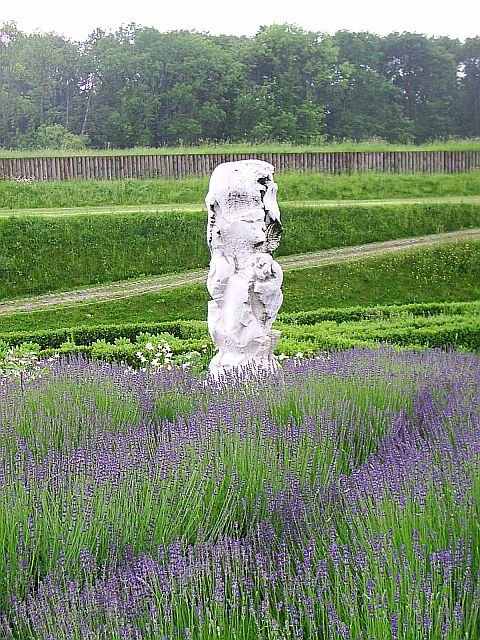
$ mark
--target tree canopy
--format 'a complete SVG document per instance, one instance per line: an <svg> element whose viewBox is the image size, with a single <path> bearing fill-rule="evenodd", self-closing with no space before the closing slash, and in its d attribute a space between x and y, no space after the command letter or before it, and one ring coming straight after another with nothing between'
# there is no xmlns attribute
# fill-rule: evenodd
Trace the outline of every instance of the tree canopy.
<svg viewBox="0 0 480 640"><path fill-rule="evenodd" d="M413 33L393 33L383 37L366 32L339 31L335 35L306 31L297 25L281 24L262 27L254 37L218 36L192 31L159 32L155 28L127 25L110 34L98 29L84 42L74 42L53 33L24 34L11 22L0 25L0 146L8 148L40 148L54 145L75 148L86 145L97 148L194 144L209 141L254 142L273 141L305 143L327 140L381 138L389 142L419 142L457 136L480 137L480 37L467 39L464 43L447 37L435 38Z"/></svg>

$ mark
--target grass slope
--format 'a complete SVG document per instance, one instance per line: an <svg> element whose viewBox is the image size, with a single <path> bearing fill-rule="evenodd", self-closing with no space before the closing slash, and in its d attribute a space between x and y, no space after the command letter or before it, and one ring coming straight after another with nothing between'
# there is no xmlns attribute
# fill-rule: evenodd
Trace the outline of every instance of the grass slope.
<svg viewBox="0 0 480 640"><path fill-rule="evenodd" d="M478 150L480 146L479 141L474 139L456 140L444 140L434 141L420 145L394 144L378 139L360 141L348 141L322 144L318 145L296 145L275 142L262 144L242 143L209 144L194 146L160 147L162 148L138 147L123 149L91 149L79 150L57 149L23 150L14 150L0 149L0 157L65 157L86 156L147 155L225 153L295 153L341 151L442 151L457 151Z"/></svg>
<svg viewBox="0 0 480 640"><path fill-rule="evenodd" d="M403 251L389 256L371 258L317 268L286 272L283 285L284 301L281 312L286 313L329 307L347 307L355 305L398 304L418 302L463 301L480 299L480 242L461 242L427 248ZM179 319L205 319L208 294L204 285L167 290L111 302L67 306L48 311L41 311L0 316L0 332L55 328L79 325L117 324L129 322L154 322Z"/></svg>
<svg viewBox="0 0 480 640"><path fill-rule="evenodd" d="M11 180L0 180L0 203L2 209L58 208L143 205L191 203L204 207L204 199L208 189L208 177L198 178L127 180L116 181L84 180L22 183ZM397 174L377 173L329 175L318 173L307 173L291 172L276 175L276 180L279 186L278 199L280 203L298 200L344 200L387 199L400 197L457 196L480 195L479 171L456 174Z"/></svg>
<svg viewBox="0 0 480 640"><path fill-rule="evenodd" d="M205 212L173 212L172 211L92 215L60 217L18 216L0 219L0 300L131 279L140 277L172 273L207 267L211 256L205 239ZM285 230L277 256L286 256L334 248L480 227L480 204L463 204L449 202L442 204L363 205L313 206L282 206L282 218Z"/></svg>

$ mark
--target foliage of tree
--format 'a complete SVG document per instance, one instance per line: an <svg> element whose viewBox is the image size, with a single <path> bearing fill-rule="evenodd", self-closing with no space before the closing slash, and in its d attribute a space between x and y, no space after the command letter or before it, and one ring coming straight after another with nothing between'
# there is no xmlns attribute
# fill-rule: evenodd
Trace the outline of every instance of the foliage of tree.
<svg viewBox="0 0 480 640"><path fill-rule="evenodd" d="M345 138L359 140L376 137L392 142L419 142L451 136L480 136L480 37L470 38L463 43L447 37L431 38L416 33L393 33L385 37L365 32L340 31L333 35L307 31L296 25L282 24L262 27L254 37L218 36L192 31L162 32L130 23L114 32L94 31L85 42L74 42L53 33L23 34L13 22L0 25L0 148L37 148L45 145L78 148L88 144L98 148L192 144L208 141L276 141L302 143Z"/></svg>
<svg viewBox="0 0 480 640"><path fill-rule="evenodd" d="M459 125L461 135L470 137L479 136L480 132L480 37L472 38L466 40L461 50L460 62L461 110L462 118Z"/></svg>
<svg viewBox="0 0 480 640"><path fill-rule="evenodd" d="M326 90L333 78L336 61L336 53L330 37L311 32L307 32L294 25L275 25L261 28L257 35L243 48L242 60L245 78L237 98L237 127L235 131L237 139L251 139L260 141L275 140L301 143L315 141L325 137L325 100Z"/></svg>
<svg viewBox="0 0 480 640"><path fill-rule="evenodd" d="M382 74L381 63L383 53L381 37L368 33L354 33L340 30L335 37L335 43L338 48L338 54L335 77L329 92L327 121L329 130L334 137L341 139L380 138L390 142L405 142L413 138L412 121L404 115L402 92L389 78Z"/></svg>
<svg viewBox="0 0 480 640"><path fill-rule="evenodd" d="M75 134L69 131L65 126L58 124L54 124L50 125L42 124L35 132L31 146L32 148L43 149L54 149L77 150L85 149L89 141L88 136Z"/></svg>
<svg viewBox="0 0 480 640"><path fill-rule="evenodd" d="M454 131L454 111L458 96L457 64L453 54L435 39L412 33L393 33L386 37L382 42L383 54L381 65L384 75L402 92L404 116L412 123L414 140L422 142L429 139L446 137Z"/></svg>

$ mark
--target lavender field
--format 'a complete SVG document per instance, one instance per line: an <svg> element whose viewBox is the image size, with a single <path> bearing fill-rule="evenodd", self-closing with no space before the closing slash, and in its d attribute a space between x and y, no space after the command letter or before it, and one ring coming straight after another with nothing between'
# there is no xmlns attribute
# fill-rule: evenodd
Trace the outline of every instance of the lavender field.
<svg viewBox="0 0 480 640"><path fill-rule="evenodd" d="M435 350L416 352L383 347L326 354L310 360L290 359L277 374L257 378L237 376L215 385L181 367L144 373L116 365L71 359L46 364L19 379L0 378L0 540L0 640L126 639L240 640L308 638L366 640L477 640L480 636L480 410L480 363L476 354Z"/></svg>

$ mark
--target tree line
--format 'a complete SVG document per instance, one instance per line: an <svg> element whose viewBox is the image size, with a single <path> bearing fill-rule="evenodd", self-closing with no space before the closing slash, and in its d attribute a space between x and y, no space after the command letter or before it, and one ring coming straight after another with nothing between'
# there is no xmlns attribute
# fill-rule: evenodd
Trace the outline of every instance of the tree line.
<svg viewBox="0 0 480 640"><path fill-rule="evenodd" d="M387 141L420 143L437 138L480 136L480 36L461 41L447 37L430 37L414 33L392 33L383 37L367 32L340 31L332 35L307 31L296 25L280 24L262 27L254 37L219 36L193 31L160 32L154 28L131 25L121 27L114 33L96 30L82 43L51 33L24 34L13 22L0 25L0 148L80 147L119 148L189 144L217 141L317 143L329 140L381 138Z"/></svg>

